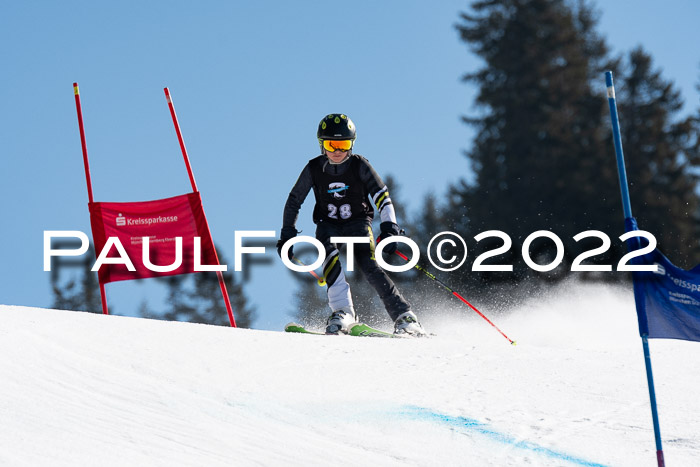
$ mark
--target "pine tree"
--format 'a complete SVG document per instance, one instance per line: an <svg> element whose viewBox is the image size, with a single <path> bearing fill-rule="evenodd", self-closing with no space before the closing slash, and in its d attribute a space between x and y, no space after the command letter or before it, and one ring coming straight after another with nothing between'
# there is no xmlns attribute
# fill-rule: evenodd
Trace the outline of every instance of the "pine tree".
<svg viewBox="0 0 700 467"><path fill-rule="evenodd" d="M77 260L68 260L64 258L53 258L56 264L52 265L50 279L53 296L52 308L67 310L86 311L97 313L102 313L102 308L97 273L90 271L95 257L94 247L90 243L87 253ZM66 279L67 274L70 278Z"/></svg>
<svg viewBox="0 0 700 467"><path fill-rule="evenodd" d="M641 229L647 230L654 234L662 251L679 266L689 268L700 262L700 201L698 197L700 158L697 136L700 132L697 119L692 117L679 118L683 103L680 93L671 82L663 79L660 70L653 70L651 57L640 47L630 52L620 82L618 100L622 137L628 175L633 212L637 218Z"/></svg>
<svg viewBox="0 0 700 467"><path fill-rule="evenodd" d="M446 211L434 193L428 193L424 199L421 207L411 220L412 230L408 236L418 244L421 254L417 265L449 282L452 273L439 271L435 269L428 258L428 246L436 235L448 231L453 231L463 236L461 231L448 225L446 221ZM414 268L411 272L401 273L406 280L406 286L402 286L402 292L417 312L421 318L431 313L441 313L455 305L454 297L442 290L438 284L431 280L423 273ZM444 250L444 257L454 255L460 258L463 250L458 244L458 248ZM435 242L433 242L432 253L435 259Z"/></svg>
<svg viewBox="0 0 700 467"><path fill-rule="evenodd" d="M501 280L513 283L527 278L548 279L560 277L569 264L560 265L559 274L542 275L529 269L520 258L521 245L528 235L539 230L551 230L563 240L568 261L583 248L571 239L580 232L591 229L606 231L613 238L622 233L622 215L612 146L604 129L607 107L600 83L605 69L613 65L606 57L606 45L595 31L596 15L584 1L573 5L563 0L490 0L473 3L473 13L462 15L463 23L457 26L462 38L484 62L484 68L463 77L480 88L476 101L481 114L463 119L478 130L472 147L466 154L475 175L473 182L460 181L450 192L450 223L471 235L494 229L506 232L514 243L508 253L486 263L514 264L514 273L462 274L462 280L472 284L478 278L480 284ZM550 241L541 241L532 245L531 256L537 263L546 263L555 255ZM502 243L496 239L478 243L471 258ZM621 256L624 246L614 242L610 255Z"/></svg>

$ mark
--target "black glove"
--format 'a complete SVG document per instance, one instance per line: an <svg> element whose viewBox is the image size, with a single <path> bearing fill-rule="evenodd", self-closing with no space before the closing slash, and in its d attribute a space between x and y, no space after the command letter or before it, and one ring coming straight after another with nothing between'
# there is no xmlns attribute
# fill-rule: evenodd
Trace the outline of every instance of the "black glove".
<svg viewBox="0 0 700 467"><path fill-rule="evenodd" d="M276 246L278 254L281 259L282 253L282 246L289 240L297 236L297 230L293 227L283 227L281 230L281 234ZM288 257L291 261L293 258L293 246L288 249Z"/></svg>
<svg viewBox="0 0 700 467"><path fill-rule="evenodd" d="M391 236L399 235L400 231L398 225L392 222L389 221L380 223L380 235L377 239L378 244L383 240ZM398 246L397 242L390 243L384 248L383 253L389 255L394 254L397 250Z"/></svg>

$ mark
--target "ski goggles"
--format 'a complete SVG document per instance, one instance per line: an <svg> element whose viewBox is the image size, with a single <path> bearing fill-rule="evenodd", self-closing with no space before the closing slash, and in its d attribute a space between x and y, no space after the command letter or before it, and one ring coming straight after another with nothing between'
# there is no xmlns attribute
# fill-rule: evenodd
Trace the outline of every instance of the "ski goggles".
<svg viewBox="0 0 700 467"><path fill-rule="evenodd" d="M322 144L324 149L330 152L341 151L348 151L352 148L353 144L353 140L322 140Z"/></svg>

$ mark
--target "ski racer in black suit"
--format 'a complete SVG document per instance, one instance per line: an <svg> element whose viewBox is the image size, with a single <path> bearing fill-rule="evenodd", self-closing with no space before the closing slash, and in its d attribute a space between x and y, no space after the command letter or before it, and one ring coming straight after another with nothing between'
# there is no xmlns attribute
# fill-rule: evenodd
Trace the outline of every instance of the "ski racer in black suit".
<svg viewBox="0 0 700 467"><path fill-rule="evenodd" d="M354 244L354 258L369 282L377 292L395 325L395 333L420 336L426 334L411 307L376 261L374 240L371 226L375 206L381 218L379 242L390 236L399 234L395 212L386 186L367 159L351 152L357 133L353 123L345 114L330 114L323 118L318 127L317 136L323 154L307 162L285 203L281 233L277 246L279 255L284 243L297 235L296 224L299 211L309 192L313 190L316 202L313 212L313 220L316 225L316 237L325 247L326 257L323 268L331 314L327 321L326 334L347 333L348 326L357 321L349 287L339 259L339 251L337 245L330 242L330 237L369 237L370 242ZM394 241L384 248L384 253L395 253L397 245ZM289 252L290 260L293 254L290 248Z"/></svg>

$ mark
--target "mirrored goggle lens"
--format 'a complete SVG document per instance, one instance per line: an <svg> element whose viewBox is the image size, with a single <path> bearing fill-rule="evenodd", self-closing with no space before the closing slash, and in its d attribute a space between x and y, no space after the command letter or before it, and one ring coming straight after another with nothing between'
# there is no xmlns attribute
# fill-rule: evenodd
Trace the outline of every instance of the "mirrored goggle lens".
<svg viewBox="0 0 700 467"><path fill-rule="evenodd" d="M351 149L353 144L353 140L323 140L323 146L327 151L332 152L340 150L341 151L347 151Z"/></svg>

